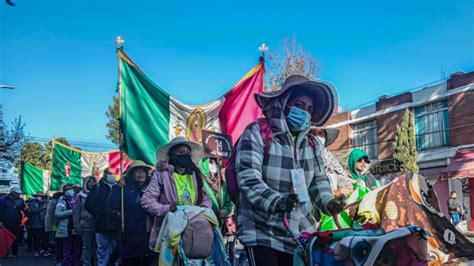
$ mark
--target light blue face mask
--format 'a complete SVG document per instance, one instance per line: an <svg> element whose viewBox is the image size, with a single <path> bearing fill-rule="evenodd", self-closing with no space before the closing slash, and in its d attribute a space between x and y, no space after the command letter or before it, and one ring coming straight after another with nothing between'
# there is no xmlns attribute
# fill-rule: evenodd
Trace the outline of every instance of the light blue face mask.
<svg viewBox="0 0 474 266"><path fill-rule="evenodd" d="M297 107L293 106L291 108L286 120L290 130L294 132L299 132L305 130L309 128L311 124L311 115L307 112Z"/></svg>
<svg viewBox="0 0 474 266"><path fill-rule="evenodd" d="M74 191L71 189L68 190L64 192L64 193L66 197L70 197L69 198L74 196Z"/></svg>

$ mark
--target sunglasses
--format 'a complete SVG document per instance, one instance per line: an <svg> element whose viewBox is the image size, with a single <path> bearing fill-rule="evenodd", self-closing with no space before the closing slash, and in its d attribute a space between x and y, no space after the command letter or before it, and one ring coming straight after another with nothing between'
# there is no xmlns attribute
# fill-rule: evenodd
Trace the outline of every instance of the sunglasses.
<svg viewBox="0 0 474 266"><path fill-rule="evenodd" d="M363 157L356 162L360 162L359 163L361 162L370 163L369 159L367 157Z"/></svg>

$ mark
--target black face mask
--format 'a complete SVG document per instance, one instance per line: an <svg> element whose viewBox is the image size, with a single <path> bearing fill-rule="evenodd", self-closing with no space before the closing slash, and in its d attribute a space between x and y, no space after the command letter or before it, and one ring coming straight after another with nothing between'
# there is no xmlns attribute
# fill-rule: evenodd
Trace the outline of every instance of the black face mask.
<svg viewBox="0 0 474 266"><path fill-rule="evenodd" d="M187 173L193 170L194 165L191 159L191 156L187 154L183 154L181 155L176 155L170 158L170 164L186 169L186 171Z"/></svg>

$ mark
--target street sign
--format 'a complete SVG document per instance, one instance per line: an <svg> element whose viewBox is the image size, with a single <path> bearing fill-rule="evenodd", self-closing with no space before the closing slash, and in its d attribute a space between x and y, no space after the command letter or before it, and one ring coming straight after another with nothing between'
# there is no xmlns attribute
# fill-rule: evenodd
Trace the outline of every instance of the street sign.
<svg viewBox="0 0 474 266"><path fill-rule="evenodd" d="M393 159L386 159L388 160L379 161L372 164L369 171L373 174L378 174L382 175L390 173L394 173L400 171L400 164L397 160Z"/></svg>
<svg viewBox="0 0 474 266"><path fill-rule="evenodd" d="M211 131L203 130L202 133L202 142L204 150L205 155L209 157L220 159L229 159L231 153L232 147L232 137L221 133Z"/></svg>

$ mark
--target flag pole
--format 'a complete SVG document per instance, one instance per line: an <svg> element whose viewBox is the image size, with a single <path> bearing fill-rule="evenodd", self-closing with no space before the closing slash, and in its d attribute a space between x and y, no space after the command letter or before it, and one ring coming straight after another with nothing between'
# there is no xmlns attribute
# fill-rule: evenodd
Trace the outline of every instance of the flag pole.
<svg viewBox="0 0 474 266"><path fill-rule="evenodd" d="M118 63L118 84L119 104L119 119L118 117L119 125L119 140L120 160L120 164L119 168L120 174L120 182L123 182L123 136L121 126L121 69L120 58L119 53L122 51L125 40L122 39L121 36L118 36L115 41L117 45ZM124 187L122 184L121 189L121 230L123 234L124 232Z"/></svg>
<svg viewBox="0 0 474 266"><path fill-rule="evenodd" d="M265 77L265 52L268 51L269 47L264 43L263 43L258 47L259 51L261 51L261 55L259 59L261 65L262 65L264 73L263 71L264 79ZM265 84L263 89L264 91L265 93Z"/></svg>

